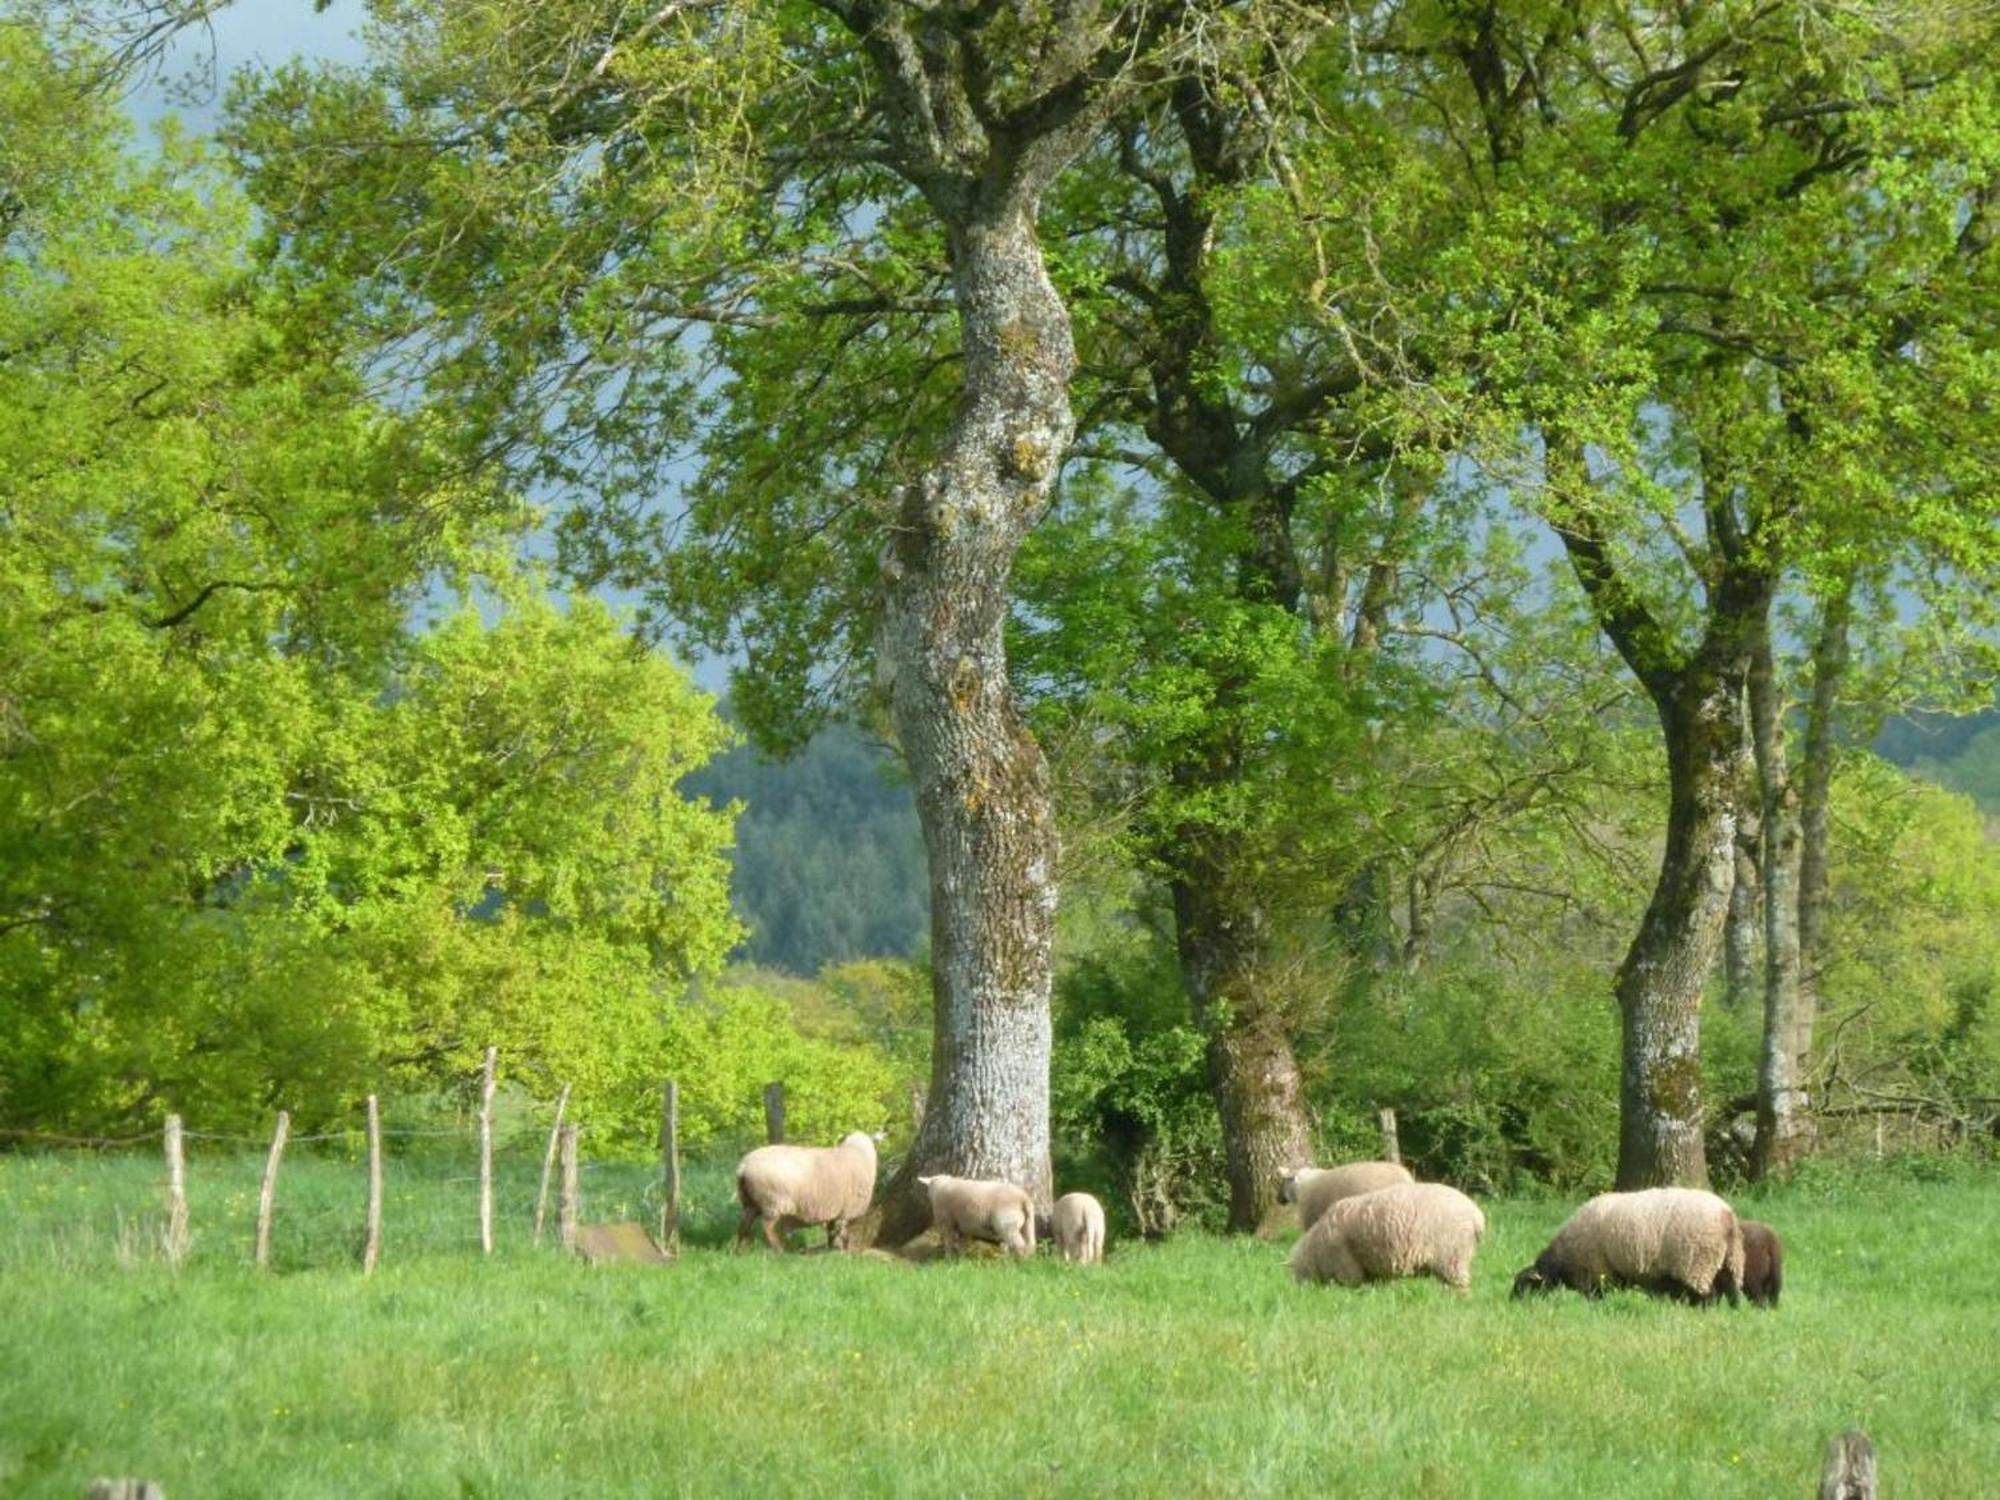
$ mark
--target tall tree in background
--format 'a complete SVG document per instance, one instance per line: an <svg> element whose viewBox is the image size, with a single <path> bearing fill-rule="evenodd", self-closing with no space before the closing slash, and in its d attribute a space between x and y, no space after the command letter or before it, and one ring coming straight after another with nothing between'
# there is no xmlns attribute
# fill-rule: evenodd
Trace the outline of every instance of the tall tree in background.
<svg viewBox="0 0 2000 1500"><path fill-rule="evenodd" d="M1698 1017L1732 889L1749 675L1789 569L1816 575L1839 563L1825 546L1858 511L1904 556L1924 551L1950 567L1977 567L1965 489L1915 506L1882 506L1873 488L1809 482L1813 467L1864 471L1887 453L1884 414L1914 380L1947 412L1977 409L1979 362L1956 335L1927 350L1860 309L1963 300L1950 242L1968 201L1984 192L1991 150L1991 18L1954 10L1914 29L1867 12L1727 4L1667 15L1610 4L1521 15L1411 7L1367 44L1427 79L1467 149L1467 189L1484 203L1490 238L1459 303L1482 316L1477 366L1497 402L1499 443L1518 420L1532 432L1543 507L1604 630L1657 708L1672 794L1655 896L1617 979L1625 1043L1619 1185L1704 1179Z"/></svg>

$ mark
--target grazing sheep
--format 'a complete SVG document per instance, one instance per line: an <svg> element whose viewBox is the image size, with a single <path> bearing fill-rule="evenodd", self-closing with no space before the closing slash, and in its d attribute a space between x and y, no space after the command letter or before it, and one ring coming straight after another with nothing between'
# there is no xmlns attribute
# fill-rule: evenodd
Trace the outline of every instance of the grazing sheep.
<svg viewBox="0 0 2000 1500"><path fill-rule="evenodd" d="M1754 1305L1776 1308L1782 1287L1783 1244L1771 1226L1760 1221L1738 1220L1744 1250L1741 1292Z"/></svg>
<svg viewBox="0 0 2000 1500"><path fill-rule="evenodd" d="M917 1181L929 1194L933 1222L946 1253L957 1253L963 1239L970 1238L1003 1245L1012 1255L1025 1256L1032 1254L1036 1241L1036 1214L1029 1193L1009 1182L967 1179L941 1174L918 1177Z"/></svg>
<svg viewBox="0 0 2000 1500"><path fill-rule="evenodd" d="M1279 1201L1298 1203L1301 1229L1309 1231L1326 1212L1341 1200L1385 1187L1412 1183L1412 1173L1398 1163L1383 1161L1360 1161L1326 1169L1309 1167L1292 1170L1281 1180Z"/></svg>
<svg viewBox="0 0 2000 1500"><path fill-rule="evenodd" d="M734 1244L740 1250L761 1218L766 1240L774 1251L783 1252L780 1230L797 1225L822 1224L827 1227L829 1247L847 1249L849 1225L868 1211L877 1173L876 1136L856 1131L831 1148L777 1144L754 1149L740 1161L736 1175L737 1193L743 1209Z"/></svg>
<svg viewBox="0 0 2000 1500"><path fill-rule="evenodd" d="M1287 1264L1298 1279L1354 1286L1366 1281L1429 1274L1462 1292L1469 1288L1470 1263L1486 1227L1482 1212L1467 1196L1441 1183L1401 1183L1344 1198L1322 1216L1294 1248Z"/></svg>
<svg viewBox="0 0 2000 1500"><path fill-rule="evenodd" d="M1567 1287L1594 1298L1608 1286L1629 1286L1706 1305L1722 1294L1737 1303L1743 1279L1744 1241L1734 1212L1723 1199L1702 1190L1656 1187L1642 1191L1603 1194L1586 1202L1560 1229L1536 1261L1515 1277L1513 1296Z"/></svg>
<svg viewBox="0 0 2000 1500"><path fill-rule="evenodd" d="M1099 1264L1103 1259L1105 1236L1105 1215L1100 1201L1088 1193L1072 1192L1055 1201L1051 1217L1052 1236L1063 1260Z"/></svg>

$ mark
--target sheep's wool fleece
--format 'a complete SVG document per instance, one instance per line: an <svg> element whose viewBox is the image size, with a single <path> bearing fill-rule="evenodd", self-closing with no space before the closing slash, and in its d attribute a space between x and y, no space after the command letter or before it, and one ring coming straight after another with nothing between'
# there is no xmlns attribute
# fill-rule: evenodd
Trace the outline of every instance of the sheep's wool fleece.
<svg viewBox="0 0 2000 1500"><path fill-rule="evenodd" d="M1350 1287L1364 1281L1430 1274L1461 1290L1469 1286L1471 1261L1486 1227L1483 1213L1471 1199L1447 1185L1404 1183L1345 1198L1324 1215L1296 1245L1287 1264L1301 1280L1333 1280Z"/></svg>
<svg viewBox="0 0 2000 1500"><path fill-rule="evenodd" d="M754 1149L742 1159L737 1170L738 1192L756 1205L765 1218L787 1218L811 1225L855 1220L866 1214L874 1192L877 1164L874 1140L862 1131L847 1135L838 1146L829 1148L777 1144Z"/></svg>
<svg viewBox="0 0 2000 1500"><path fill-rule="evenodd" d="M1668 1277L1705 1296L1711 1291L1718 1273L1728 1264L1737 1280L1741 1280L1743 1248L1734 1211L1717 1195L1696 1189L1666 1187L1600 1195L1586 1202L1557 1232L1548 1249L1561 1264L1587 1276L1635 1283Z"/></svg>
<svg viewBox="0 0 2000 1500"><path fill-rule="evenodd" d="M1294 1184L1302 1229L1310 1230L1326 1212L1343 1200L1390 1186L1413 1183L1412 1173L1398 1163L1383 1161L1361 1161L1322 1170L1310 1170L1300 1173Z"/></svg>
<svg viewBox="0 0 2000 1500"><path fill-rule="evenodd" d="M968 1179L940 1174L927 1180L934 1225L944 1235L956 1234L994 1243L1008 1244L1023 1241L1032 1250L1034 1241L1034 1213L1032 1200L1026 1190L1006 1181Z"/></svg>
<svg viewBox="0 0 2000 1500"><path fill-rule="evenodd" d="M1105 1238L1105 1216L1101 1203L1091 1194L1078 1192L1064 1195L1053 1206L1051 1221L1052 1233L1064 1260L1092 1263L1102 1261Z"/></svg>

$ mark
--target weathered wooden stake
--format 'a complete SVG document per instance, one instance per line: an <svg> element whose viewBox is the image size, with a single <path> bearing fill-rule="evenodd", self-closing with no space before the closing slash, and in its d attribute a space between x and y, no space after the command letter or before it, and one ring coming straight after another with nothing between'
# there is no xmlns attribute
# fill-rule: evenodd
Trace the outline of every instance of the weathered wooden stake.
<svg viewBox="0 0 2000 1500"><path fill-rule="evenodd" d="M576 1126L570 1125L563 1128L560 1147L561 1167L561 1181L559 1201L559 1229L562 1246L566 1249L575 1248L580 1210L580 1190Z"/></svg>
<svg viewBox="0 0 2000 1500"><path fill-rule="evenodd" d="M260 1268L267 1267L277 1178L289 1131L290 1119L288 1111L281 1110L278 1114L260 1190L254 1254L254 1264Z"/></svg>
<svg viewBox="0 0 2000 1500"><path fill-rule="evenodd" d="M557 1155L562 1124L571 1086L565 1082L560 1092L551 1131L548 1139L540 1180L534 1221L533 1240L538 1245L543 1235L547 1202Z"/></svg>
<svg viewBox="0 0 2000 1500"><path fill-rule="evenodd" d="M170 1265L178 1266L186 1254L188 1243L188 1211L186 1202L182 1120L178 1114L169 1114L164 1121L164 1147L166 1168L167 1220L163 1237L163 1249Z"/></svg>
<svg viewBox="0 0 2000 1500"><path fill-rule="evenodd" d="M86 1500L165 1500L165 1489L155 1481L125 1478L116 1479L101 1478L92 1480L86 1493Z"/></svg>
<svg viewBox="0 0 2000 1500"><path fill-rule="evenodd" d="M1877 1500L1877 1466L1874 1446L1865 1433L1858 1428L1848 1430L1829 1441L1823 1462L1819 1492L1820 1500Z"/></svg>
<svg viewBox="0 0 2000 1500"><path fill-rule="evenodd" d="M380 1114L377 1096L370 1094L366 1101L368 1183L366 1227L363 1254L363 1274L372 1273L379 1263L383 1189Z"/></svg>
<svg viewBox="0 0 2000 1500"><path fill-rule="evenodd" d="M662 1157L662 1201L658 1242L668 1255L677 1255L680 1217L680 1175L678 1157L678 1088L676 1080L667 1080L663 1090L660 1146Z"/></svg>
<svg viewBox="0 0 2000 1500"><path fill-rule="evenodd" d="M766 1084L764 1091L764 1102L768 1142L775 1144L785 1142L785 1084L781 1081L774 1081Z"/></svg>
<svg viewBox="0 0 2000 1500"><path fill-rule="evenodd" d="M913 1138L921 1132L925 1116L927 1100L927 1089L921 1085L912 1085L910 1092L910 1099L912 1112Z"/></svg>
<svg viewBox="0 0 2000 1500"><path fill-rule="evenodd" d="M1395 1109L1385 1107L1378 1110L1378 1124L1382 1139L1382 1160L1401 1164L1397 1116Z"/></svg>
<svg viewBox="0 0 2000 1500"><path fill-rule="evenodd" d="M482 1082L480 1125L480 1234L482 1253L490 1255L493 1249L492 1112L495 1089L497 1047L489 1046L485 1051Z"/></svg>

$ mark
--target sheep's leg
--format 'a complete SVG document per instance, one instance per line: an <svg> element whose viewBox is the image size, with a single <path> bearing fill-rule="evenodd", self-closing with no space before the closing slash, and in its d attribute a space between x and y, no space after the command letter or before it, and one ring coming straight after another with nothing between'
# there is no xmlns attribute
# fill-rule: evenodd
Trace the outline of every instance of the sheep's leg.
<svg viewBox="0 0 2000 1500"><path fill-rule="evenodd" d="M778 1224L780 1216L775 1215L763 1220L763 1231L768 1244L773 1251L780 1254L784 1254L784 1246L778 1232Z"/></svg>
<svg viewBox="0 0 2000 1500"><path fill-rule="evenodd" d="M746 1246L759 1217L758 1211L755 1207L747 1205L743 1208L733 1246L734 1252L740 1253Z"/></svg>

